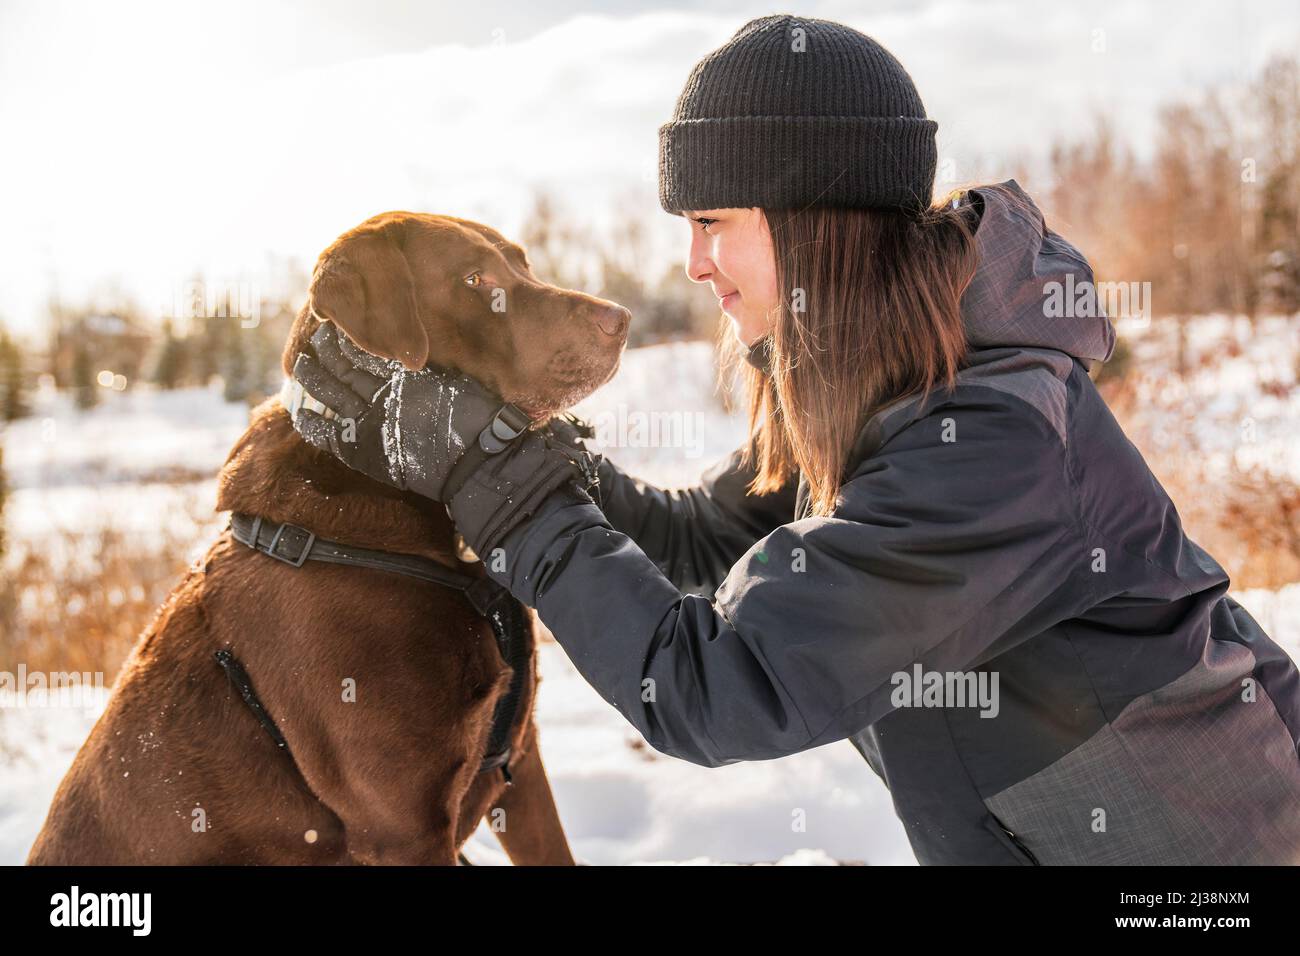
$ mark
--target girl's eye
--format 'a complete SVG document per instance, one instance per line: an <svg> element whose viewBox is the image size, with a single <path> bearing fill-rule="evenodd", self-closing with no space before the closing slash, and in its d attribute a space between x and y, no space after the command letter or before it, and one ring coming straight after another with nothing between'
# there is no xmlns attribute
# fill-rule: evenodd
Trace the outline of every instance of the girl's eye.
<svg viewBox="0 0 1300 956"><path fill-rule="evenodd" d="M702 217L695 217L694 221L700 223L703 231L707 233L708 226L718 221L717 219Z"/></svg>
<svg viewBox="0 0 1300 956"><path fill-rule="evenodd" d="M465 276L463 280L466 285L472 287L478 287L482 282L482 275L478 272L474 272L466 276Z"/></svg>

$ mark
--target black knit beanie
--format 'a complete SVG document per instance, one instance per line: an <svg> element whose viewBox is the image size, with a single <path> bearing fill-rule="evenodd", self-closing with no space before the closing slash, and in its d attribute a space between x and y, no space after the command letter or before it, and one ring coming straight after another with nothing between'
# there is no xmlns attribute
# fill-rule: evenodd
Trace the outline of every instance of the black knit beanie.
<svg viewBox="0 0 1300 956"><path fill-rule="evenodd" d="M930 204L937 159L934 121L927 119L922 101L908 73L894 56L866 35L836 22L781 14L759 17L743 25L727 43L707 55L692 69L671 121L660 127L660 202L668 213L719 208L834 206L892 208L916 211Z"/></svg>

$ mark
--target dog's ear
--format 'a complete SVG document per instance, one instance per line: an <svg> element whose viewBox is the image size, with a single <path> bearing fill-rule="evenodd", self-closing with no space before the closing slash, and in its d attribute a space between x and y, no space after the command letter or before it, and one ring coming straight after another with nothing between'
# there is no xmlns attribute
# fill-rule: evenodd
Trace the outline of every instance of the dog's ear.
<svg viewBox="0 0 1300 956"><path fill-rule="evenodd" d="M378 227L355 231L343 237L322 255L313 274L309 295L310 307L318 319L332 321L354 342L367 351L385 358L397 360L407 369L414 371L424 367L430 354L428 336L419 316L419 308L414 279L402 248L400 230L392 223Z"/></svg>

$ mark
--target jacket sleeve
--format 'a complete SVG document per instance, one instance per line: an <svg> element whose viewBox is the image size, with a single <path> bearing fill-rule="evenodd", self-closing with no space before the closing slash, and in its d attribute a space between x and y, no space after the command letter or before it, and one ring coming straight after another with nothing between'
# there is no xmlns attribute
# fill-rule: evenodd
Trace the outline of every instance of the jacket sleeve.
<svg viewBox="0 0 1300 956"><path fill-rule="evenodd" d="M779 526L746 550L712 598L682 594L645 553L574 486L559 490L506 540L507 566L492 575L538 612L579 671L657 750L705 766L779 757L854 735L893 709L900 676L919 664L927 671L960 671L1043 628L1060 607L1063 583L1088 561L1069 502L1063 446L1045 420L995 404L937 409L902 430L862 463L841 489L841 505L832 515L806 518ZM947 421L955 422L956 441L944 440Z"/></svg>
<svg viewBox="0 0 1300 956"><path fill-rule="evenodd" d="M797 479L793 479L778 492L762 496L747 494L746 487L756 474L753 464L742 466L740 448L707 470L695 488L664 490L627 475L605 457L599 466L600 506L611 527L632 539L671 583L683 591L714 591L739 557L759 538L794 517Z"/></svg>

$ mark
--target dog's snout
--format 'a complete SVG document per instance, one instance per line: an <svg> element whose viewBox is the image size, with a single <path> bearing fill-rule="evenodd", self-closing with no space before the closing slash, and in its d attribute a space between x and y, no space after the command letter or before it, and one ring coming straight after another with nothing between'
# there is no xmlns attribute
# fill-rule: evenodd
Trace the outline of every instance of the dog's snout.
<svg viewBox="0 0 1300 956"><path fill-rule="evenodd" d="M594 323L606 334L613 337L623 335L629 326L631 317L628 309L620 306L608 306L597 308L593 315Z"/></svg>

